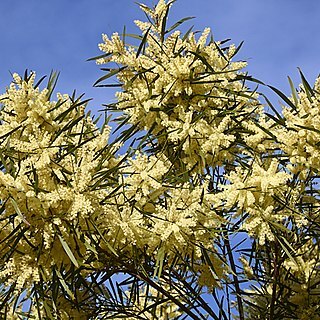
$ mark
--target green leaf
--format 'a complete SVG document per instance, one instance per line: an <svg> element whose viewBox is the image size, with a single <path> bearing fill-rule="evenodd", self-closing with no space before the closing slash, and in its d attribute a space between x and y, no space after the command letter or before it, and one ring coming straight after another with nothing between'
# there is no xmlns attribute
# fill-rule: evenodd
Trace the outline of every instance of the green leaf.
<svg viewBox="0 0 320 320"><path fill-rule="evenodd" d="M182 19L181 19L178 21L173 25L166 30L165 33L166 34L172 31L182 24L186 21L196 18L192 16L188 17L186 17ZM192 26L190 30L191 32L192 28Z"/></svg>
<svg viewBox="0 0 320 320"><path fill-rule="evenodd" d="M36 194L40 193L39 192L39 180L37 172L33 165L32 166L32 171L34 179L34 189Z"/></svg>
<svg viewBox="0 0 320 320"><path fill-rule="evenodd" d="M297 107L298 104L298 98L296 90L294 86L293 82L289 76L288 75L288 79L290 86L291 90L293 99L294 99L294 102Z"/></svg>
<svg viewBox="0 0 320 320"><path fill-rule="evenodd" d="M52 70L49 77L47 87L48 90L47 99L50 100L52 94L56 86L59 76L60 73Z"/></svg>
<svg viewBox="0 0 320 320"><path fill-rule="evenodd" d="M0 239L0 244L4 243L5 242L12 244L12 239L9 239L14 237L15 240L17 236L16 233L17 234L20 230L21 232L21 224L20 224L16 226L15 227L7 236ZM2 228L4 228L10 223L8 223ZM24 235L22 234L20 237L21 239ZM18 236L19 238L19 234Z"/></svg>
<svg viewBox="0 0 320 320"><path fill-rule="evenodd" d="M44 308L46 313L46 317L48 317L48 319L53 320L54 320L54 318L51 312L50 308L47 303L46 300L42 300L41 303L43 304L43 308ZM39 305L37 302L37 306L39 314L41 314L39 309Z"/></svg>
<svg viewBox="0 0 320 320"><path fill-rule="evenodd" d="M20 210L17 203L16 202L13 198L10 198L11 201L13 205L16 212L23 222L29 226L30 226L30 223L26 220L24 216Z"/></svg>
<svg viewBox="0 0 320 320"><path fill-rule="evenodd" d="M67 101L69 100L67 99L63 100L58 100L53 108L52 108L47 111L48 113L53 111L57 109Z"/></svg>
<svg viewBox="0 0 320 320"><path fill-rule="evenodd" d="M252 77L253 76L249 76L245 74L243 75L244 74L239 74L236 76L236 80L240 79L241 80L251 81L262 85L264 85L266 84L261 81L257 79Z"/></svg>
<svg viewBox="0 0 320 320"><path fill-rule="evenodd" d="M136 57L137 59L140 54L147 40L148 35L150 31L151 27L149 27L144 36L140 44L136 54Z"/></svg>
<svg viewBox="0 0 320 320"><path fill-rule="evenodd" d="M8 172L10 171L8 166L7 165L6 161L3 156L3 152L0 152L0 160L1 166L2 164L4 168L6 173L10 173Z"/></svg>
<svg viewBox="0 0 320 320"><path fill-rule="evenodd" d="M296 110L296 107L292 101L290 101L290 99L278 89L270 85L267 86L271 89L281 97L292 109Z"/></svg>
<svg viewBox="0 0 320 320"><path fill-rule="evenodd" d="M15 290L16 284L11 284L2 295L1 297L0 304L0 310L6 309L5 308L5 307L8 301L10 301L10 300L15 293ZM7 318L2 318L5 319Z"/></svg>
<svg viewBox="0 0 320 320"><path fill-rule="evenodd" d="M282 242L278 237L276 237L282 248L293 263L299 268L299 266L297 262L291 254L290 251L294 253L294 250L289 242L282 236L281 237ZM288 247L290 250L289 252Z"/></svg>
<svg viewBox="0 0 320 320"><path fill-rule="evenodd" d="M297 127L312 131L313 131L319 134L320 132L320 130L317 129L312 127L302 126L304 125L295 124L296 127L297 125Z"/></svg>
<svg viewBox="0 0 320 320"><path fill-rule="evenodd" d="M164 38L166 33L165 31L166 27L166 23L169 11L169 6L167 6L166 11L162 19L162 26L160 36L161 43L163 43L164 42Z"/></svg>
<svg viewBox="0 0 320 320"><path fill-rule="evenodd" d="M7 240L8 247L10 248L5 254L5 258L3 259L7 260L10 259L10 258L15 251L21 253L17 248L18 245L20 241L24 236L25 232L29 229L27 228L20 228L20 233L16 235L15 236L9 244ZM17 226L21 227L22 222Z"/></svg>
<svg viewBox="0 0 320 320"><path fill-rule="evenodd" d="M95 87L98 87L96 88L100 87L109 88L122 87L122 84L104 84L102 85L95 85Z"/></svg>
<svg viewBox="0 0 320 320"><path fill-rule="evenodd" d="M94 86L95 86L99 83L117 74L126 68L128 66L123 66L125 67L117 68L112 70L107 74L98 79L93 85Z"/></svg>
<svg viewBox="0 0 320 320"><path fill-rule="evenodd" d="M194 26L191 26L184 35L182 39L183 42L187 39L191 32Z"/></svg>
<svg viewBox="0 0 320 320"><path fill-rule="evenodd" d="M97 259L98 257L98 253L94 247L85 239L84 238L83 242L86 247L89 251L92 251L95 255Z"/></svg>
<svg viewBox="0 0 320 320"><path fill-rule="evenodd" d="M125 42L126 30L126 26L124 25L122 34L122 38L123 46L125 46Z"/></svg>
<svg viewBox="0 0 320 320"><path fill-rule="evenodd" d="M126 33L125 36L140 40L144 39L142 38L144 37L139 35L128 33Z"/></svg>
<svg viewBox="0 0 320 320"><path fill-rule="evenodd" d="M220 54L225 60L225 61L229 63L229 59L226 57L224 53L221 49L219 45L214 41L213 42L213 43Z"/></svg>
<svg viewBox="0 0 320 320"><path fill-rule="evenodd" d="M280 122L282 118L280 114L277 110L272 104L268 98L262 93L260 93L264 98L266 101L268 105L275 113L280 120Z"/></svg>
<svg viewBox="0 0 320 320"><path fill-rule="evenodd" d="M34 86L35 89L41 84L46 77L47 76L43 76Z"/></svg>
<svg viewBox="0 0 320 320"><path fill-rule="evenodd" d="M79 264L72 252L66 241L59 235L58 236L58 237L60 241L63 248L74 265L78 268L79 266Z"/></svg>
<svg viewBox="0 0 320 320"><path fill-rule="evenodd" d="M54 121L63 120L67 115L69 113L74 109L78 107L87 103L92 100L92 98L81 101L80 102L80 97L78 100L73 102L69 108L60 114L55 118L54 117Z"/></svg>
<svg viewBox="0 0 320 320"><path fill-rule="evenodd" d="M79 117L74 120L70 120L64 127L60 129L56 132L56 136L59 136L62 132L67 131L67 130L72 128L79 122L84 118L85 118L85 114L83 114L83 115Z"/></svg>
<svg viewBox="0 0 320 320"><path fill-rule="evenodd" d="M215 268L207 252L207 249L201 247L201 250L205 261L207 265L208 265L212 275L214 277L215 281L219 282L220 278L219 279L217 272L216 274Z"/></svg>
<svg viewBox="0 0 320 320"><path fill-rule="evenodd" d="M103 58L105 58L111 55L113 53L106 53L101 55L100 55L87 59L87 61L91 61Z"/></svg>
<svg viewBox="0 0 320 320"><path fill-rule="evenodd" d="M273 139L276 141L277 141L277 137L267 129L262 126L257 122L255 122L255 125L258 127L267 134Z"/></svg>
<svg viewBox="0 0 320 320"><path fill-rule="evenodd" d="M230 59L234 57L235 55L236 57L236 55L239 51L243 45L244 41L241 41L239 45L239 47L238 45L235 51L232 55Z"/></svg>
<svg viewBox="0 0 320 320"><path fill-rule="evenodd" d="M98 233L103 241L111 252L116 256L119 257L119 256L115 250L109 243L105 238L99 229L94 222L90 219L89 220L90 222L94 228Z"/></svg>
<svg viewBox="0 0 320 320"><path fill-rule="evenodd" d="M310 102L312 101L312 97L314 93L313 94L313 90L312 88L304 76L300 68L298 68L299 72L301 77L302 83L305 89L305 91Z"/></svg>
<svg viewBox="0 0 320 320"><path fill-rule="evenodd" d="M167 92L164 93L161 98L159 102L159 106L165 98L169 93L174 86L178 80L177 78L175 81L173 81L170 87L167 91Z"/></svg>
<svg viewBox="0 0 320 320"><path fill-rule="evenodd" d="M265 114L277 123L283 126L285 125L285 120L282 118L280 118L280 119L276 117L271 114L267 113L265 113Z"/></svg>
<svg viewBox="0 0 320 320"><path fill-rule="evenodd" d="M190 53L194 55L197 58L202 61L204 65L206 65L209 70L214 73L215 73L215 71L212 66L208 63L206 59L197 52L190 51Z"/></svg>
<svg viewBox="0 0 320 320"><path fill-rule="evenodd" d="M160 247L158 250L157 254L156 265L154 272L154 278L156 275L159 279L160 278L162 273L164 261L165 259L165 249L164 247Z"/></svg>
<svg viewBox="0 0 320 320"><path fill-rule="evenodd" d="M64 279L59 270L55 268L55 271L58 277L59 281L66 292L70 297L73 300L75 300L75 297L71 290L69 288Z"/></svg>

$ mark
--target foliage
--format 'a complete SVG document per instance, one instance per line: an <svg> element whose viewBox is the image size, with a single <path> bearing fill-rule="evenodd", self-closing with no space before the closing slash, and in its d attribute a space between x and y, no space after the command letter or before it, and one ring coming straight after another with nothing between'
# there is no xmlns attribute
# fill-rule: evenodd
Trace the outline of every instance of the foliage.
<svg viewBox="0 0 320 320"><path fill-rule="evenodd" d="M0 225L0 312L3 319L279 319L320 319L320 298L318 180L320 141L320 79L311 87L301 72L302 85L296 90L291 80L292 96L288 97L270 85L284 102L281 112L255 90L250 90L250 85L262 82L247 75L245 62L234 60L239 49L225 41L215 41L208 27L198 36L191 28L184 34L176 30L187 18L167 27L168 12L174 1L160 0L154 8L139 4L148 21L135 21L142 34L105 35L99 47L103 54L92 59L108 66L101 68L105 73L94 85L103 87L118 86L117 102L106 106L106 112L122 112L117 119L119 135L112 143L108 118L100 129L97 120L84 110L88 100L58 93L56 102L51 100L58 74L51 74L46 88L40 89L43 78L36 83L34 73L13 76L13 81L1 97L0 126Z"/></svg>

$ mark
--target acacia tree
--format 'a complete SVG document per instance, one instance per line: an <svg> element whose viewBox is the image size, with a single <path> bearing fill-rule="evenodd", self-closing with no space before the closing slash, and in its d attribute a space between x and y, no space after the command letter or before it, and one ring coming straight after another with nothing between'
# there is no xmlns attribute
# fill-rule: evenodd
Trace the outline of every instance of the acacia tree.
<svg viewBox="0 0 320 320"><path fill-rule="evenodd" d="M46 89L39 89L44 78L35 83L35 74L15 75L13 81L1 97L0 154L0 185L1 223L0 240L1 316L5 319L301 319L320 319L319 289L319 243L318 180L320 133L320 80L312 88L301 73L302 84L297 91L291 81L292 97L287 97L276 88L268 86L283 99L282 111L274 107L267 98L250 88L252 84L263 83L247 75L244 69L247 63L234 60L239 48L222 41L215 41L208 27L198 36L190 29L184 34L176 30L187 18L167 27L167 17L173 1L160 0L155 8L139 5L146 15L147 22L135 21L142 35L114 34L110 38L105 35L99 47L103 54L94 58L105 73L94 85L103 87L120 86L116 102L105 107L107 112L121 112L116 120L118 136L112 141L108 117L100 128L97 120L84 110L87 102L80 97L58 94L55 102L51 98L58 76L51 74Z"/></svg>

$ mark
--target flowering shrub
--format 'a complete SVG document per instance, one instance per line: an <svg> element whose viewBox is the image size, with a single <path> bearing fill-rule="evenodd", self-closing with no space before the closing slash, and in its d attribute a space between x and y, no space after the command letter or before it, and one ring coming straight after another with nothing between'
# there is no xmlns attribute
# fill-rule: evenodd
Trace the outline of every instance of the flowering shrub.
<svg viewBox="0 0 320 320"><path fill-rule="evenodd" d="M258 93L249 88L248 82L256 80L245 73L246 62L234 61L238 48L215 40L208 27L198 36L191 29L184 34L176 30L185 18L168 28L167 17L173 1L160 0L154 8L140 4L147 17L147 22L135 21L142 34L132 37L139 40L138 46L125 42L130 35L105 35L99 47L103 54L95 59L98 64L108 64L107 73L96 82L96 86L109 86L101 83L115 76L121 89L116 95L118 101L107 108L122 113L117 120L122 131L114 142L110 142L111 129L106 121L100 129L85 108L88 100L58 93L56 102L51 99L56 79L55 75L50 76L47 88L40 90L41 82L35 83L35 74L13 75L13 81L1 97L0 121L0 277L1 281L0 300L1 316L16 319L184 319L316 319L320 319L319 288L319 202L317 185L319 174L319 78L312 89L302 74L302 85L288 97L272 87L286 103L281 113L267 100L272 113L265 108ZM133 139L130 147L125 149L126 143Z"/></svg>

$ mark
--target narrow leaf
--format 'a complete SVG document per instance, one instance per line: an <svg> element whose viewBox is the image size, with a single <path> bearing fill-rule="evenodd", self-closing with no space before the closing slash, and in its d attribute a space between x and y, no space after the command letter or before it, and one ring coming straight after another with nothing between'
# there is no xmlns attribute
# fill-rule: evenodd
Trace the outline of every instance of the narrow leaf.
<svg viewBox="0 0 320 320"><path fill-rule="evenodd" d="M236 55L239 51L243 45L244 41L241 41L239 45L239 47L238 45L235 51L232 55L231 57L232 59L235 55L236 57Z"/></svg>
<svg viewBox="0 0 320 320"><path fill-rule="evenodd" d="M139 46L138 50L136 54L136 57L137 59L140 54L147 40L148 35L151 28L151 26L146 32Z"/></svg>
<svg viewBox="0 0 320 320"><path fill-rule="evenodd" d="M55 269L55 271L58 277L59 281L66 292L70 297L73 300L75 300L75 296L74 295L69 288L62 276L58 269Z"/></svg>
<svg viewBox="0 0 320 320"><path fill-rule="evenodd" d="M283 237L281 237L282 242L277 236L278 241L280 244L282 248L293 263L298 267L299 267L298 263L296 261L288 249L288 247L291 251L292 252L294 252L294 250L288 241Z"/></svg>
<svg viewBox="0 0 320 320"><path fill-rule="evenodd" d="M119 256L115 250L109 243L105 238L99 229L94 222L91 219L89 220L96 231L97 231L101 238L107 246L112 253L116 256L119 257Z"/></svg>
<svg viewBox="0 0 320 320"><path fill-rule="evenodd" d="M215 73L215 71L212 67L203 56L202 57L199 53L191 51L189 52L194 55L196 56L194 57L196 57L203 62L203 64L207 66L207 67L211 72Z"/></svg>
<svg viewBox="0 0 320 320"><path fill-rule="evenodd" d="M182 19L181 19L178 21L168 29L165 32L166 34L172 31L182 24L186 21L196 18L192 16L189 17L186 17ZM191 28L192 30L192 27Z"/></svg>
<svg viewBox="0 0 320 320"><path fill-rule="evenodd" d="M271 89L281 97L283 101L284 100L290 107L292 107L295 111L296 107L292 101L284 94L278 89L270 85L267 86Z"/></svg>
<svg viewBox="0 0 320 320"><path fill-rule="evenodd" d="M297 107L298 104L298 99L296 90L294 86L293 82L289 76L288 75L288 79L290 86L291 90L293 99L294 99L294 102Z"/></svg>
<svg viewBox="0 0 320 320"><path fill-rule="evenodd" d="M182 39L183 42L187 39L191 32L194 26L191 26L184 35Z"/></svg>
<svg viewBox="0 0 320 320"><path fill-rule="evenodd" d="M47 86L48 92L47 96L48 100L50 99L53 92L56 86L59 76L60 73L55 71L51 71L48 82Z"/></svg>
<svg viewBox="0 0 320 320"><path fill-rule="evenodd" d="M306 79L302 72L300 68L298 68L299 72L301 77L302 83L304 87L309 100L309 101L313 101L312 100L311 96L313 95L313 90L312 88Z"/></svg>
<svg viewBox="0 0 320 320"><path fill-rule="evenodd" d="M78 268L79 266L79 264L72 252L66 241L59 235L58 236L60 241L62 246L63 246L63 248L74 265Z"/></svg>
<svg viewBox="0 0 320 320"><path fill-rule="evenodd" d="M125 67L121 67L121 68L114 69L107 74L98 79L93 85L94 86L95 86L99 83L115 75L120 72L126 68L126 65Z"/></svg>
<svg viewBox="0 0 320 320"><path fill-rule="evenodd" d="M103 58L105 58L111 55L113 53L106 53L101 55L100 55L87 59L87 61L91 61Z"/></svg>
<svg viewBox="0 0 320 320"><path fill-rule="evenodd" d="M11 199L10 199L13 205L16 212L23 222L29 226L30 226L30 223L26 220L24 216L20 210L17 203L16 202L12 197Z"/></svg>

